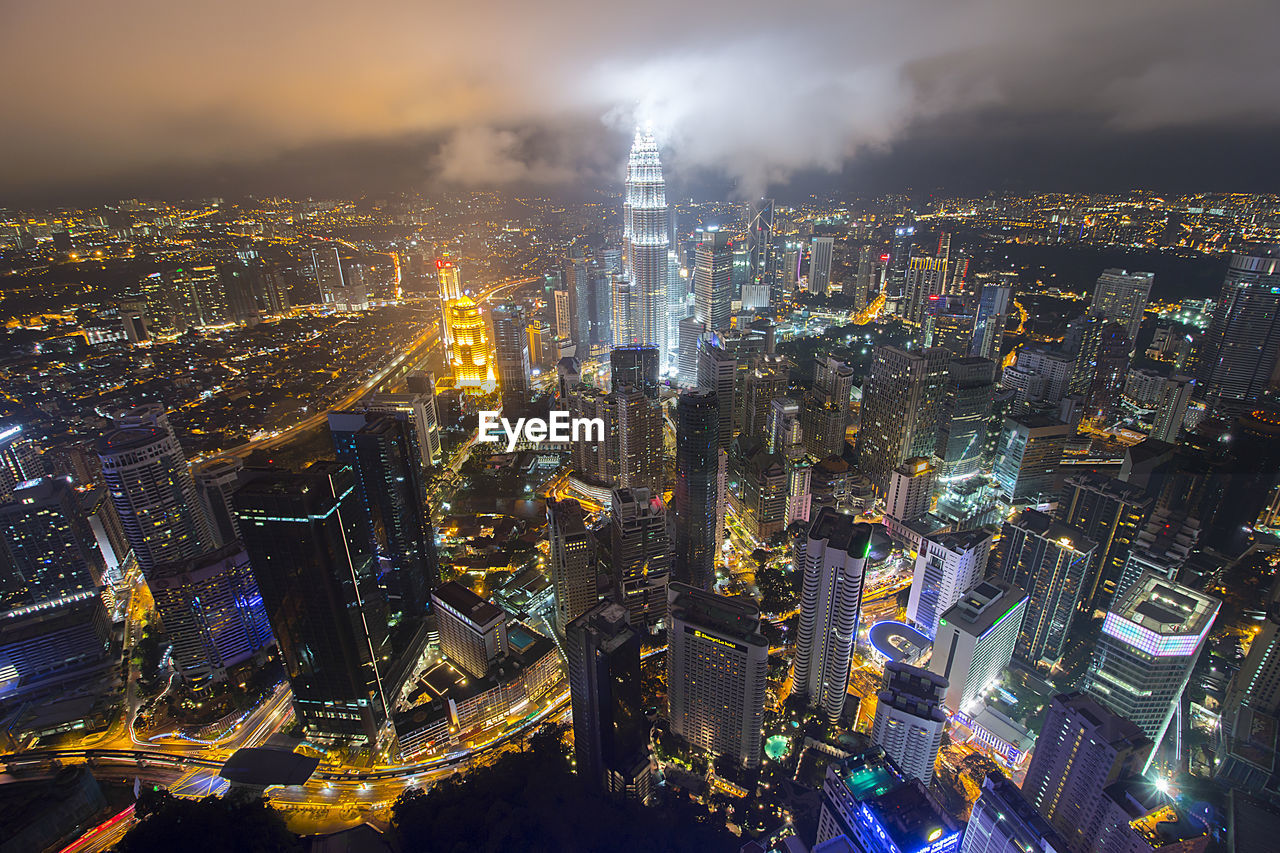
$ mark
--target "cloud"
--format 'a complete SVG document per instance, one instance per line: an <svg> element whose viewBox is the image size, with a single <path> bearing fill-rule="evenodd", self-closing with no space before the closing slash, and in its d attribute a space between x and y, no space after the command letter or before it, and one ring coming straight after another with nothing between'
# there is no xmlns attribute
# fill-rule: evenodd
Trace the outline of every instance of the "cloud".
<svg viewBox="0 0 1280 853"><path fill-rule="evenodd" d="M469 127L454 131L443 144L435 159L434 166L439 178L449 183L473 186L519 184L563 184L574 178L574 169L562 165L550 163L529 155L524 151L526 140L516 131L495 129L487 127Z"/></svg>
<svg viewBox="0 0 1280 853"><path fill-rule="evenodd" d="M1028 3L1023 0L824 0L785 4L770 0L652 0L643 4L603 4L593 0L481 0L451 4L397 0L286 2L235 0L199 5L143 0L8 3L0 39L0 110L7 127L0 139L0 192L18 191L271 162L305 149L351 150L396 139L443 140L437 153L423 155L420 174L458 184L547 186L621 177L622 157L635 120L651 118L661 131L664 158L676 180L712 173L729 179L742 197L759 194L808 171L834 172L921 143L982 141L983 133L1033 131L1049 142L1065 129L1118 139L1128 134L1238 126L1241 133L1280 126L1280 71L1271 42L1275 8L1266 0L1077 0L1071 3Z"/></svg>

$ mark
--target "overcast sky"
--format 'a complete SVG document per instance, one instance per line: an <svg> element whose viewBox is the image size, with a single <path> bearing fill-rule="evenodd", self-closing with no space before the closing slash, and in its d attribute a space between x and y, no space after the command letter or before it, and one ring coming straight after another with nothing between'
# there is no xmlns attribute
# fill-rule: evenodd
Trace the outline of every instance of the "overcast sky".
<svg viewBox="0 0 1280 853"><path fill-rule="evenodd" d="M836 0L824 2L548 0L437 2L417 0L223 0L199 4L168 0L0 0L0 203L101 193L380 192L446 184L465 187L520 186L577 190L618 181L631 130L639 119L654 122L676 187L715 187L739 197L799 190L879 191L896 187L1091 189L1133 187L1280 190L1280 7L1272 0Z"/></svg>

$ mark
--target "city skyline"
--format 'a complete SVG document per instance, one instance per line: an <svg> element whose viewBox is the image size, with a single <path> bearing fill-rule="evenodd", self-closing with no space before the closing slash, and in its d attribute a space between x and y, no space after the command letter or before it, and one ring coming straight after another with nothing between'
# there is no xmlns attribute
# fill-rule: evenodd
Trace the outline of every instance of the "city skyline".
<svg viewBox="0 0 1280 853"><path fill-rule="evenodd" d="M7 848L86 853L170 849L198 836L207 849L652 850L701 853L1246 853L1280 832L1280 205L1272 159L1241 155L1280 134L1269 39L1248 0L1029 7L1007 0L788 7L765 1L615 11L583 6L419 10L400 0L343 8L150 10L123 3L70 15L34 80L15 72L0 102L17 123L0 143L0 831ZM55 18L33 7L0 36L0 68L25 61ZM1167 191L1232 175L1246 192Z"/></svg>

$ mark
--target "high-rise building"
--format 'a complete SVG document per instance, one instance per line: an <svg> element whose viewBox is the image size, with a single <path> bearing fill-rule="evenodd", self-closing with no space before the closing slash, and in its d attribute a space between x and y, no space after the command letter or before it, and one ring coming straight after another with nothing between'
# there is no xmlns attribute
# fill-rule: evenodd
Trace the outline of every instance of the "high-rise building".
<svg viewBox="0 0 1280 853"><path fill-rule="evenodd" d="M1063 654L1097 544L1077 529L1063 524L1036 510L1026 509L1011 521L1004 521L994 575L1025 590L1029 598L1014 656L1029 664L1058 660Z"/></svg>
<svg viewBox="0 0 1280 853"><path fill-rule="evenodd" d="M789 371L787 361L780 356L762 355L754 359L746 374L744 382L743 419L742 433L749 438L763 438L766 434L766 429L773 401L786 395L789 382Z"/></svg>
<svg viewBox="0 0 1280 853"><path fill-rule="evenodd" d="M959 853L1070 853L1066 843L1044 817L1034 809L1017 786L1002 774L993 771L984 779L979 797L973 808L965 830Z"/></svg>
<svg viewBox="0 0 1280 853"><path fill-rule="evenodd" d="M834 237L817 236L812 238L810 242L810 260L808 284L808 291L817 295L826 295L831 281L831 276L834 242Z"/></svg>
<svg viewBox="0 0 1280 853"><path fill-rule="evenodd" d="M148 584L168 640L175 669L188 684L197 685L225 680L230 669L243 664L274 643L263 602L250 567L249 558L238 543L233 543L192 560L155 566L148 576Z"/></svg>
<svg viewBox="0 0 1280 853"><path fill-rule="evenodd" d="M1065 524L1077 528L1098 544L1090 571L1082 589L1080 606L1085 614L1106 610L1117 592L1132 545L1139 535L1154 506L1155 499L1139 486L1096 472L1086 472L1068 477L1059 509L1059 517Z"/></svg>
<svg viewBox="0 0 1280 853"><path fill-rule="evenodd" d="M245 548L290 680L296 717L311 736L322 740L356 739L375 745L387 722L390 689L384 689L382 669L388 645L378 621L377 603L382 599L369 542L361 524L355 477L349 468L320 463L300 473L263 473L241 487L233 496Z"/></svg>
<svg viewBox="0 0 1280 853"><path fill-rule="evenodd" d="M584 509L575 499L557 500L553 498L547 500L548 530L552 584L555 608L555 627L562 636L569 623L594 606L598 599L597 584L597 561L594 538L587 526Z"/></svg>
<svg viewBox="0 0 1280 853"><path fill-rule="evenodd" d="M828 763L822 790L815 853L902 853L906 851L928 851L932 853L956 853L960 848L963 826L948 814L919 780L908 776L881 750L873 748Z"/></svg>
<svg viewBox="0 0 1280 853"><path fill-rule="evenodd" d="M1085 397L1084 415L1089 418L1105 422L1109 422L1119 414L1121 401L1129 369L1132 342L1119 323L1106 323L1100 331L1097 353L1094 361L1092 379Z"/></svg>
<svg viewBox="0 0 1280 853"><path fill-rule="evenodd" d="M107 568L88 521L80 507L75 490L66 478L43 477L27 481L14 491L11 502L0 504L0 612L27 606L39 605L86 593L93 594L103 584Z"/></svg>
<svg viewBox="0 0 1280 853"><path fill-rule="evenodd" d="M728 598L675 582L668 587L668 605L670 614L667 687L670 729L693 745L718 756L725 756L747 767L757 767L761 761L763 716L768 664L768 642L761 633L759 610L746 598Z"/></svg>
<svg viewBox="0 0 1280 853"><path fill-rule="evenodd" d="M977 709L983 697L1001 677L1010 663L1025 613L1027 597L1021 588L1001 580L992 579L980 582L941 614L929 670L947 679L948 687L943 702L948 711L970 713Z"/></svg>
<svg viewBox="0 0 1280 853"><path fill-rule="evenodd" d="M381 572L401 620L410 625L418 624L426 611L438 571L434 537L426 496L425 473L413 423L400 413L351 412L331 412L327 418L337 461L355 472L357 497L372 552L383 566Z"/></svg>
<svg viewBox="0 0 1280 853"><path fill-rule="evenodd" d="M923 517L929 512L937 479L937 472L930 457L922 456L907 459L892 472L885 500L885 516L892 536L898 534L898 525Z"/></svg>
<svg viewBox="0 0 1280 853"><path fill-rule="evenodd" d="M532 364L525 318L521 309L513 304L496 305L490 312L494 339L494 366L499 388L502 393L504 404L509 403L517 407L527 401L530 393L530 381Z"/></svg>
<svg viewBox="0 0 1280 853"><path fill-rule="evenodd" d="M947 717L941 703L948 684L946 679L932 672L900 662L887 662L884 671L884 685L877 695L876 710L871 733L872 743L883 750L906 775L927 784L931 783Z"/></svg>
<svg viewBox="0 0 1280 853"><path fill-rule="evenodd" d="M800 414L801 436L805 451L817 459L843 455L846 439L846 428L849 410L820 392L811 390L804 395Z"/></svg>
<svg viewBox="0 0 1280 853"><path fill-rule="evenodd" d="M1165 735L1222 602L1154 574L1146 574L1108 610L1084 683L1084 691L1115 713L1136 724L1157 747Z"/></svg>
<svg viewBox="0 0 1280 853"><path fill-rule="evenodd" d="M212 458L193 467L192 475L200 507L209 523L213 546L220 547L239 540L239 529L230 497L239 485L244 466L242 460L237 457L225 456Z"/></svg>
<svg viewBox="0 0 1280 853"><path fill-rule="evenodd" d="M1138 774L1145 765L1152 751L1152 743L1134 723L1114 714L1083 693L1070 693L1055 696L1052 700L1021 790L1025 797L1062 837L1072 853L1087 853L1104 833L1105 791L1112 784Z"/></svg>
<svg viewBox="0 0 1280 853"><path fill-rule="evenodd" d="M350 264L344 267L337 246L312 248L312 261L322 304L340 311L359 311L368 307L368 291L362 272ZM216 268L210 265L175 272L175 284L186 283L190 288L200 325L216 325L220 322L226 322L229 317L225 292ZM186 274L186 279L178 278Z"/></svg>
<svg viewBox="0 0 1280 853"><path fill-rule="evenodd" d="M1276 730L1280 715L1280 581L1275 581L1260 606L1265 614L1256 630L1245 660L1230 681L1222 706L1218 748L1215 754L1222 759L1215 773L1217 778L1235 788L1258 794L1273 786L1274 772L1277 756L1275 740L1267 734Z"/></svg>
<svg viewBox="0 0 1280 853"><path fill-rule="evenodd" d="M598 314L594 305L595 297L594 274L590 260L582 253L581 247L574 245L565 265L565 282L570 336L579 354L586 355L598 332L592 326Z"/></svg>
<svg viewBox="0 0 1280 853"><path fill-rule="evenodd" d="M810 705L821 710L833 725L839 720L844 708L853 649L858 628L872 528L828 507L821 510L811 523L807 535L796 538L793 569L803 574L799 629L793 675L794 691L806 696Z"/></svg>
<svg viewBox="0 0 1280 853"><path fill-rule="evenodd" d="M754 307L770 307L771 299L780 288L780 261L775 243L776 238L774 201L763 197L754 206L748 228L747 238L748 258L748 277L740 295L745 307L748 303Z"/></svg>
<svg viewBox="0 0 1280 853"><path fill-rule="evenodd" d="M948 372L949 354L943 349L928 349L921 352L912 352L893 346L878 346L875 350L869 379L863 397L861 421L856 449L859 468L882 495L887 491L891 472L907 458L931 455L935 452Z"/></svg>
<svg viewBox="0 0 1280 853"><path fill-rule="evenodd" d="M713 392L702 389L684 391L676 402L676 434L675 485L671 506L674 519L674 555L671 574L674 579L700 589L710 590L715 583L715 559L720 550L717 519L724 485L724 455L718 444L719 427L718 400Z"/></svg>
<svg viewBox="0 0 1280 853"><path fill-rule="evenodd" d="M679 347L678 384L687 388L697 387L700 339L706 330L706 324L695 315L683 319L678 323L679 339L678 343Z"/></svg>
<svg viewBox="0 0 1280 853"><path fill-rule="evenodd" d="M889 299L901 300L906 292L907 272L912 255L915 227L911 224L896 227L892 235L889 256L886 269L885 294Z"/></svg>
<svg viewBox="0 0 1280 853"><path fill-rule="evenodd" d="M617 434L616 474L610 481L621 488L644 488L659 493L664 485L664 428L661 407L636 386L616 386L609 396L616 421L616 432L606 421L606 434Z"/></svg>
<svg viewBox="0 0 1280 853"><path fill-rule="evenodd" d="M658 629L666 616L666 590L670 574L672 553L667 525L667 512L660 496L645 488L631 489L615 489L612 495L609 532L610 542L609 557L615 600L627 608L633 626L650 633Z"/></svg>
<svg viewBox="0 0 1280 853"><path fill-rule="evenodd" d="M696 258L693 275L694 283L694 316L706 329L721 330L729 328L732 305L732 257L733 245L727 232L714 227L696 232L697 239Z"/></svg>
<svg viewBox="0 0 1280 853"><path fill-rule="evenodd" d="M1110 268L1103 271L1097 281L1088 314L1124 326L1126 335L1131 342L1136 340L1154 279L1154 272L1130 272L1122 269Z"/></svg>
<svg viewBox="0 0 1280 853"><path fill-rule="evenodd" d="M834 403L846 412L852 400L855 377L852 367L830 356L816 358L814 365L814 389L826 401Z"/></svg>
<svg viewBox="0 0 1280 853"><path fill-rule="evenodd" d="M939 430L936 454L941 460L939 473L944 481L964 480L979 472L995 390L994 380L996 365L988 359L975 357L953 358L949 363L946 390Z"/></svg>
<svg viewBox="0 0 1280 853"><path fill-rule="evenodd" d="M930 299L941 295L947 278L947 260L942 257L911 257L906 273L904 297L906 302L904 317L913 326L923 326L926 307Z"/></svg>
<svg viewBox="0 0 1280 853"><path fill-rule="evenodd" d="M557 338L561 341L572 343L573 339L574 315L571 291L564 289L557 289L552 292L552 300L554 308L555 330Z"/></svg>
<svg viewBox="0 0 1280 853"><path fill-rule="evenodd" d="M447 316L451 347L451 367L457 387L469 389L492 389L494 382L492 368L489 363L489 349L485 331L485 324L478 305L464 295L449 305Z"/></svg>
<svg viewBox="0 0 1280 853"><path fill-rule="evenodd" d="M979 294L977 311L970 355L999 362L1001 358L1004 329L1008 319L1012 300L1012 287L1002 284L984 283Z"/></svg>
<svg viewBox="0 0 1280 853"><path fill-rule="evenodd" d="M360 408L369 412L388 413L406 417L414 429L424 469L443 462L440 431L440 417L434 392L435 382L431 374L422 374L420 384L417 375L410 375L410 389L405 393L378 393L369 395L360 403Z"/></svg>
<svg viewBox="0 0 1280 853"><path fill-rule="evenodd" d="M923 633L933 638L937 632L940 616L979 583L985 575L993 536L985 530L978 529L925 536L918 550L906 613L907 619Z"/></svg>
<svg viewBox="0 0 1280 853"><path fill-rule="evenodd" d="M993 469L993 475L1005 499L1012 504L1037 501L1055 494L1055 482L1066 442L1076 432L1071 426L1051 416L1034 413L1005 418L1004 424Z"/></svg>
<svg viewBox="0 0 1280 853"><path fill-rule="evenodd" d="M475 678L483 678L493 664L508 651L507 613L454 580L443 585L432 593L432 601L440 637L440 649L445 656Z"/></svg>
<svg viewBox="0 0 1280 853"><path fill-rule="evenodd" d="M12 494L17 485L40 476L44 473L40 460L40 452L37 444L23 435L23 427L16 424L0 428L0 501L7 500Z"/></svg>
<svg viewBox="0 0 1280 853"><path fill-rule="evenodd" d="M99 439L97 451L102 464L102 475L130 545L144 574L157 565L193 559L206 551L212 539L207 522L200 509L195 486L182 451L171 431L161 428L116 429Z"/></svg>
<svg viewBox="0 0 1280 853"><path fill-rule="evenodd" d="M1233 253L1205 339L1197 383L1214 415L1229 416L1248 411L1277 386L1280 361L1280 247L1253 246L1243 253Z"/></svg>
<svg viewBox="0 0 1280 853"><path fill-rule="evenodd" d="M649 734L642 695L640 664L641 634L630 627L627 609L606 600L583 612L565 627L565 640L574 735L574 750L577 773L593 788L601 789L618 797L646 802L650 799Z"/></svg>
<svg viewBox="0 0 1280 853"><path fill-rule="evenodd" d="M734 418L736 406L736 384L739 359L715 336L708 340L704 340L698 355L698 387L712 392L717 396L720 422L719 435L719 447L727 451L732 441L734 428Z"/></svg>
<svg viewBox="0 0 1280 853"><path fill-rule="evenodd" d="M1176 375L1165 379L1155 402L1155 415L1150 438L1169 443L1176 443L1186 417L1192 394L1195 389L1195 380L1187 376Z"/></svg>
<svg viewBox="0 0 1280 853"><path fill-rule="evenodd" d="M657 400L659 393L660 355L657 348L651 345L616 347L610 352L611 384L614 389L628 385L639 389L651 400Z"/></svg>
<svg viewBox="0 0 1280 853"><path fill-rule="evenodd" d="M664 364L670 356L667 338L668 324L668 251L669 247L668 216L665 187L657 144L651 129L637 130L630 154L625 182L624 223L624 250L627 274L633 291L634 313L630 334L623 342L629 344L648 344L657 347Z"/></svg>

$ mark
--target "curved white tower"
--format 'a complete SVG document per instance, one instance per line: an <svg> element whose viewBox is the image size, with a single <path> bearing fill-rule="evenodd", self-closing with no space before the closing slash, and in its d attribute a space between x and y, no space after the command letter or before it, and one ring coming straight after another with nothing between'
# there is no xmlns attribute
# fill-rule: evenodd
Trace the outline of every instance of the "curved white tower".
<svg viewBox="0 0 1280 853"><path fill-rule="evenodd" d="M669 360L668 332L668 210L658 148L651 129L637 130L629 158L625 184L624 223L624 240L627 274L630 279L634 307L628 344L657 346L665 365Z"/></svg>

